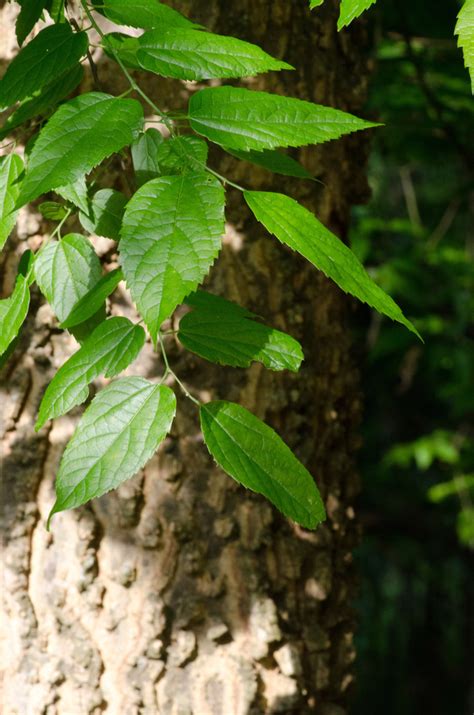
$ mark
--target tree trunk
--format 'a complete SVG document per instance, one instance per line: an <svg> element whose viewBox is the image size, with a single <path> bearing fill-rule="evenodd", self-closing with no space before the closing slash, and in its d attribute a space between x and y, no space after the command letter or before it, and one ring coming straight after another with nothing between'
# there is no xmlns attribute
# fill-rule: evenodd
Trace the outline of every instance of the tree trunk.
<svg viewBox="0 0 474 715"><path fill-rule="evenodd" d="M327 505L328 519L314 534L288 523L262 498L241 488L215 468L202 443L195 409L179 397L179 412L171 435L142 473L102 499L54 518L50 535L45 531L45 518L53 502L53 482L61 454L82 410L78 410L35 433L32 426L42 393L57 368L76 347L73 339L62 333L37 292L17 349L3 373L4 436L3 487L5 550L5 714L86 715L90 713L184 715L242 715L280 712L343 715L353 677L353 620L350 602L355 588L350 553L358 537L352 504L358 485L353 463L360 409L357 371L351 351L350 322L351 302L308 264L280 246L249 215L238 192L228 191L228 227L224 248L210 284L213 291L243 304L301 340L307 358L299 375L270 373L256 364L248 371L220 368L183 353L176 344L168 347L178 375L204 400L214 396L239 401L273 426L315 476ZM307 0L184 0L174 5L211 29L255 42L298 69L247 81L246 86L289 94L358 113L365 97L367 65L362 55L366 40L363 28L336 34L336 6L330 0L310 16ZM367 137L357 136L300 151L299 158L324 183L285 181L255 167L241 165L215 148L212 159L214 167L249 187L285 191L316 211L319 219L344 238L351 204L363 200L368 192L364 173ZM36 248L49 227L34 211L23 211L6 255L4 293L9 293L18 255L28 246ZM188 88L179 83L143 80L163 105L184 107ZM159 359L150 351L129 372L153 377L161 373ZM116 72L104 58L98 69L105 89L117 86ZM13 34L12 5L0 9L1 37ZM114 313L132 311L120 295L112 308ZM122 178L119 164L109 177L119 188ZM109 250L109 243L97 239L98 252Z"/></svg>

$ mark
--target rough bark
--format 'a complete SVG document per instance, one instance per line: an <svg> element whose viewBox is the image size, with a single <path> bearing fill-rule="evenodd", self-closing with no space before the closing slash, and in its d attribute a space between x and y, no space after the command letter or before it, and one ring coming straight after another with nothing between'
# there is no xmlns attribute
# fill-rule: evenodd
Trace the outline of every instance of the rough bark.
<svg viewBox="0 0 474 715"><path fill-rule="evenodd" d="M358 535L352 505L358 484L353 464L360 407L356 365L351 354L350 301L311 267L280 247L251 219L238 194L230 190L226 243L212 280L213 290L240 302L300 339L307 358L299 375L270 374L256 364L248 371L216 368L169 345L177 373L203 400L215 396L236 400L272 424L314 474L326 501L329 520L313 534L288 523L261 498L240 488L213 465L200 439L195 410L181 399L173 433L142 473L106 497L75 511L56 516L50 535L45 530L45 518L53 501L54 473L81 410L34 434L33 423L41 395L58 366L75 348L74 340L60 333L50 312L35 292L31 314L11 361L3 371L3 486L5 561L3 576L5 599L4 712L10 715L85 715L90 713L184 715L243 715L280 712L343 715L352 681L353 643L351 551ZM362 28L336 35L333 2L310 16L306 0L238 0L190 0L174 4L210 28L254 41L297 66L297 72L254 79L247 84L358 112L365 96L367 66L361 52L366 40ZM252 187L282 189L317 211L320 219L344 238L351 204L366 198L364 171L366 139L357 137L302 151L299 156L323 183L284 181L213 152L214 166ZM8 294L18 254L28 245L36 248L49 228L34 211L24 211L4 262L4 292ZM147 82L163 105L182 107L189 89L179 83ZM129 371L153 377L162 367L151 351ZM116 74L105 60L98 67L105 87L117 84ZM1 9L2 37L12 36L12 7ZM120 296L112 308L115 313L133 310ZM109 180L120 187L121 166L114 167ZM98 250L106 253L111 246L97 239ZM8 42L3 55L14 49Z"/></svg>

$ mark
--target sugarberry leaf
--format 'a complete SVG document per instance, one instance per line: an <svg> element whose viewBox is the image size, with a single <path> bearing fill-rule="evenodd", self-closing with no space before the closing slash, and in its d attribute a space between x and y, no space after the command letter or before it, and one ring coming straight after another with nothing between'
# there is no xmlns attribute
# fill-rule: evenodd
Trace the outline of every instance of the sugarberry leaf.
<svg viewBox="0 0 474 715"><path fill-rule="evenodd" d="M134 475L152 456L169 431L175 414L176 398L168 386L154 384L140 377L129 377L114 381L106 388L99 392L85 412L63 455L56 481L56 501L48 518L48 527L53 514L67 509L74 508L106 493Z"/></svg>
<svg viewBox="0 0 474 715"><path fill-rule="evenodd" d="M201 426L205 442L210 453L221 468L238 482L247 488L264 495L287 517L307 528L314 529L325 517L325 509L314 479L289 448L271 428L243 407L234 403L223 401L214 401L201 406L200 410Z"/></svg>

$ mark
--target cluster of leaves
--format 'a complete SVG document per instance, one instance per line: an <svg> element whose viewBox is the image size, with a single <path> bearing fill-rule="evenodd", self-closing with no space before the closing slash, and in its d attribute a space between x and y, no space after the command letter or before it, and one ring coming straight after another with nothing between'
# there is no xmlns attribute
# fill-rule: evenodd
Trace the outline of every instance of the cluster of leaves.
<svg viewBox="0 0 474 715"><path fill-rule="evenodd" d="M458 44L463 50L465 66L469 71L471 79L472 91L474 94L474 0L464 0L464 4L459 12L454 32L458 37ZM340 11L337 26L339 30L349 25L353 20L357 18L374 4L377 0L341 0ZM309 0L311 10L323 4L324 0Z"/></svg>
<svg viewBox="0 0 474 715"><path fill-rule="evenodd" d="M246 309L198 289L219 253L224 226L226 184L239 188L254 217L283 244L299 253L346 291L418 334L391 298L373 282L353 252L295 200L282 194L246 190L217 174L207 163L208 140L238 157L287 175L306 177L305 169L277 149L324 142L375 125L341 111L292 98L230 86L206 87L192 94L184 119L189 122L186 133L144 93L130 72L136 69L182 80L223 79L292 68L245 41L209 33L157 0L98 0L91 4L81 0L83 29L61 4L22 0L16 32L21 43L45 9L53 21L19 51L0 81L0 108L12 110L2 130L3 135L32 117L48 114L48 119L26 147L26 167L16 152L4 157L0 166L0 235L4 244L20 207L54 191L63 201L44 200L39 210L60 223L38 253L22 263L12 296L0 303L1 353L8 352L27 314L31 282L35 281L63 327L73 333L81 346L60 369L45 392L36 429L87 400L89 383L100 375L115 377L136 358L146 339L144 328L123 317L106 318L106 301L123 278L155 348L160 347L166 371L157 385L140 377L121 377L99 392L85 412L63 456L56 482L56 500L51 513L78 506L118 486L145 465L171 428L176 408L175 394L164 380L171 378L199 408L204 441L217 463L238 482L268 497L286 516L311 529L324 518L324 506L313 478L276 433L240 405L219 401L202 404L184 388L168 362L162 325L184 301L191 310L182 320L177 337L184 347L217 364L246 367L256 359L272 370L298 370L303 357L302 348L292 337L264 325ZM95 90L63 101L79 85L90 46L89 30L99 33L102 49L116 62L130 83L130 90L118 98ZM137 190L130 197L90 181L90 173L115 153L131 150ZM89 237L75 232L61 237L61 226L75 211L85 231L117 240L121 269L105 273ZM144 30L138 37L123 32L103 33L96 12L120 25ZM144 105L163 122L168 138L145 124ZM128 97L132 92L144 102Z"/></svg>

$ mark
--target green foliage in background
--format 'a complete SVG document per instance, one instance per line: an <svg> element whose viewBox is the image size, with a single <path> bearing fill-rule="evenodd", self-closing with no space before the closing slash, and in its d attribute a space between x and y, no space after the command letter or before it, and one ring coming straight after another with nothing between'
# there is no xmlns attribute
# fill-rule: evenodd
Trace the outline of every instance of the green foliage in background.
<svg viewBox="0 0 474 715"><path fill-rule="evenodd" d="M474 596L474 273L473 212L474 164L472 138L474 134L474 106L463 62L451 32L460 4L454 0L436 4L405 0L380 0L375 13L364 18L379 39L375 75L370 88L370 112L386 124L386 131L375 135L368 175L373 194L370 204L355 209L350 237L352 247L384 288L410 309L426 342L416 346L375 318L360 319L360 337L368 347L363 379L366 404L361 470L364 485L358 510L367 533L356 558L362 579L358 608L361 620L358 637L358 693L353 714L419 715L422 711L445 715L471 713L469 697L473 654L470 626Z"/></svg>

